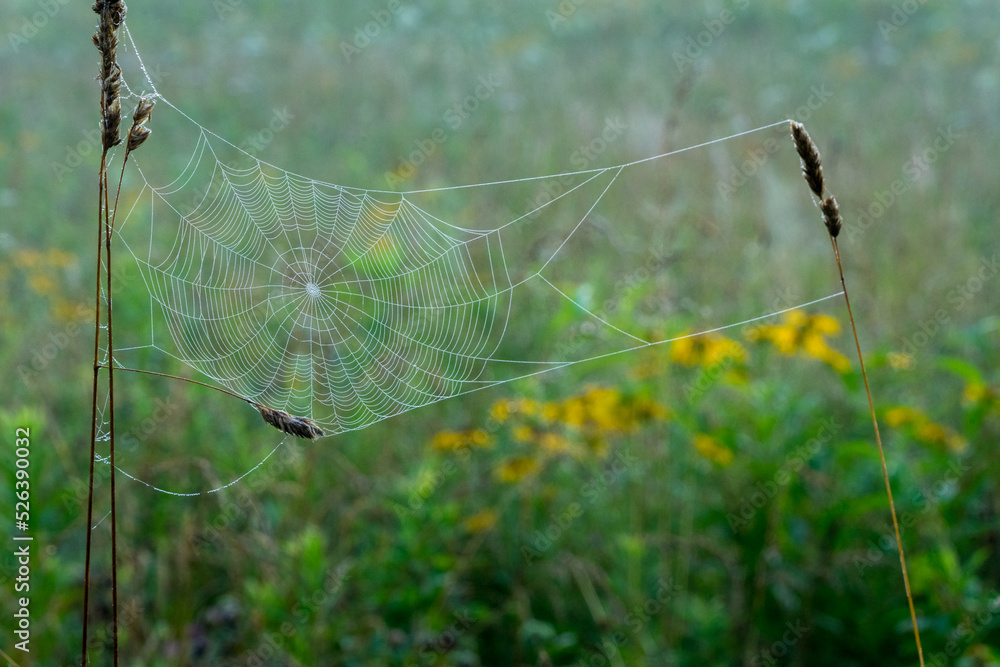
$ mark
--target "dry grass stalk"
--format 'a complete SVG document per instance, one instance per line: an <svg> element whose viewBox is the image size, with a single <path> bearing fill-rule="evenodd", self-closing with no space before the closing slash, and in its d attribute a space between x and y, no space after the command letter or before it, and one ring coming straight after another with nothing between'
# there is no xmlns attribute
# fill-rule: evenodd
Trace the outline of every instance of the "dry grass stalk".
<svg viewBox="0 0 1000 667"><path fill-rule="evenodd" d="M300 437L313 440L323 436L325 432L311 419L292 415L285 411L274 409L258 404L253 404L259 411L264 421L283 432Z"/></svg>
<svg viewBox="0 0 1000 667"><path fill-rule="evenodd" d="M117 36L116 32L125 18L126 10L125 4L119 0L97 0L92 8L100 17L96 32L93 37L93 42L102 55L99 79L102 93L101 105L103 114L102 125L102 133L103 147L105 151L120 143L119 129L121 118L120 98L121 70L117 63Z"/></svg>
<svg viewBox="0 0 1000 667"><path fill-rule="evenodd" d="M843 290L846 307L848 312L864 385L866 392L893 525L903 579L920 666L925 666L916 613L907 570L904 548L902 543L885 456L878 425L874 404L847 289L837 239L842 223L837 202L833 196L824 196L824 181L820 153L802 123L791 121L791 134L801 161L804 178L812 191L820 200L819 206L828 230Z"/></svg>

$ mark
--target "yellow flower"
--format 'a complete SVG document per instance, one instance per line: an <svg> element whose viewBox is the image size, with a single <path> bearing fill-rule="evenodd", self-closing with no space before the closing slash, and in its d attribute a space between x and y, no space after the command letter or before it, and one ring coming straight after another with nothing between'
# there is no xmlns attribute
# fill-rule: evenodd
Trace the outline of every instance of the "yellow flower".
<svg viewBox="0 0 1000 667"><path fill-rule="evenodd" d="M822 314L818 314L813 316L808 320L813 330L826 335L838 335L841 329L839 321L828 315Z"/></svg>
<svg viewBox="0 0 1000 667"><path fill-rule="evenodd" d="M496 511L490 510L484 510L466 518L463 523L463 527L470 532L475 533L480 533L489 531L495 526L497 519Z"/></svg>
<svg viewBox="0 0 1000 667"><path fill-rule="evenodd" d="M963 394L963 399L968 402L973 403L978 403L988 397L989 393L985 384L981 382L971 382L966 385Z"/></svg>
<svg viewBox="0 0 1000 667"><path fill-rule="evenodd" d="M928 444L939 445L946 447L956 452L961 452L965 450L967 446L966 440L951 429L936 423L930 422L926 422L919 425L916 430L916 436L921 440Z"/></svg>
<svg viewBox="0 0 1000 667"><path fill-rule="evenodd" d="M562 421L568 425L579 428L583 426L586 416L586 411L584 403L582 399L578 397L573 397L564 402L562 414Z"/></svg>
<svg viewBox="0 0 1000 667"><path fill-rule="evenodd" d="M699 365L707 367L713 366L730 359L742 363L746 357L746 352L740 344L717 333L716 332L698 335L688 335L672 342L670 349L670 357L672 361L689 366Z"/></svg>
<svg viewBox="0 0 1000 667"><path fill-rule="evenodd" d="M506 400L502 400L497 402L491 407L490 414L496 421L501 423L505 422L510 415L510 403Z"/></svg>
<svg viewBox="0 0 1000 667"><path fill-rule="evenodd" d="M53 292L56 287L56 283L49 275L42 273L37 273L30 276L28 280L29 287L36 293L43 296L47 295Z"/></svg>
<svg viewBox="0 0 1000 667"><path fill-rule="evenodd" d="M686 336L670 343L670 359L675 362L690 366L696 365L698 362L694 342L694 336Z"/></svg>
<svg viewBox="0 0 1000 667"><path fill-rule="evenodd" d="M538 414L540 409L538 401L531 399L521 399L518 404L518 408L519 412L527 416L533 416Z"/></svg>
<svg viewBox="0 0 1000 667"><path fill-rule="evenodd" d="M733 451L723 445L716 439L708 435L702 434L696 434L694 437L694 444L697 451L705 458L713 462L723 466L729 465L732 461L734 457Z"/></svg>
<svg viewBox="0 0 1000 667"><path fill-rule="evenodd" d="M452 431L443 431L436 434L433 439L431 445L435 449L445 451L452 451L460 449L465 446L465 439L461 433Z"/></svg>
<svg viewBox="0 0 1000 667"><path fill-rule="evenodd" d="M65 268L76 263L76 256L70 253L56 249L49 249L47 260L49 265L54 267Z"/></svg>
<svg viewBox="0 0 1000 667"><path fill-rule="evenodd" d="M898 406L888 410L885 415L886 421L891 427L897 427L908 424L912 425L914 437L918 440L931 445L943 446L955 452L963 452L967 447L967 440L952 429L946 426L930 421L926 415L915 409L903 406Z"/></svg>
<svg viewBox="0 0 1000 667"><path fill-rule="evenodd" d="M32 249L27 249L23 250L20 250L14 253L14 262L16 266L28 268L33 268L38 267L42 260L42 256L39 251Z"/></svg>
<svg viewBox="0 0 1000 667"><path fill-rule="evenodd" d="M556 421L560 418L561 410L559 404L550 402L545 404L542 410L542 416L545 421Z"/></svg>
<svg viewBox="0 0 1000 667"><path fill-rule="evenodd" d="M915 366L915 360L912 355L901 353L892 352L888 354L888 360L890 367L896 370L912 370Z"/></svg>
<svg viewBox="0 0 1000 667"><path fill-rule="evenodd" d="M530 426L524 425L520 425L515 429L513 434L515 439L519 442L531 442L534 438L534 431Z"/></svg>
<svg viewBox="0 0 1000 667"><path fill-rule="evenodd" d="M964 389L963 396L964 401L978 406L984 404L994 410L1000 410L1000 392L997 388L987 385L982 382L976 381L967 383Z"/></svg>
<svg viewBox="0 0 1000 667"><path fill-rule="evenodd" d="M663 405L649 398L637 398L632 407L634 419L639 421L652 420L665 420L669 415L668 409Z"/></svg>
<svg viewBox="0 0 1000 667"><path fill-rule="evenodd" d="M850 369L850 363L846 357L829 346L826 340L826 336L837 335L840 331L840 324L836 319L824 314L808 315L796 309L785 314L784 322L776 325L762 325L748 331L746 338L757 341L768 340L784 355L792 356L801 352L826 363L839 373L847 373Z"/></svg>
<svg viewBox="0 0 1000 667"><path fill-rule="evenodd" d="M572 448L570 442L564 437L555 433L546 433L541 436L539 442L540 446L544 449L554 453L562 453L571 451Z"/></svg>
<svg viewBox="0 0 1000 667"><path fill-rule="evenodd" d="M466 434L468 443L472 446L483 448L487 448L492 447L493 439L484 429L476 429Z"/></svg>
<svg viewBox="0 0 1000 667"><path fill-rule="evenodd" d="M509 483L516 483L528 475L535 473L538 469L538 463L533 459L529 457L516 457L506 461L499 466L496 471L496 475L501 481Z"/></svg>
<svg viewBox="0 0 1000 667"><path fill-rule="evenodd" d="M447 431L443 431L436 434L432 440L431 444L431 448L443 451L454 451L459 450L465 447L482 447L484 448L492 446L492 438L485 430L479 429L465 432Z"/></svg>
<svg viewBox="0 0 1000 667"><path fill-rule="evenodd" d="M912 408L901 406L897 406L886 411L885 418L889 426L896 427L916 420L924 416Z"/></svg>
<svg viewBox="0 0 1000 667"><path fill-rule="evenodd" d="M586 412L590 419L598 428L610 431L619 430L624 426L620 413L620 406L621 396L617 391L603 388L597 388L589 390L585 396L586 404Z"/></svg>

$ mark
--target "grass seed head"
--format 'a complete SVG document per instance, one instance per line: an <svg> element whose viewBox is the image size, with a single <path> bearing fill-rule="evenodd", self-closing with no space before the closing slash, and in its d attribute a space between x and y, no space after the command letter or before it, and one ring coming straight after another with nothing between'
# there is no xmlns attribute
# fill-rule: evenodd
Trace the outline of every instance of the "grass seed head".
<svg viewBox="0 0 1000 667"><path fill-rule="evenodd" d="M830 234L833 238L837 238L842 226L842 220L839 211L839 207L834 196L829 196L821 202L820 207L825 223Z"/></svg>
<svg viewBox="0 0 1000 667"><path fill-rule="evenodd" d="M129 131L128 138L127 151L130 152L139 147L146 139L149 135L151 131L146 125L150 118L151 112L155 103L152 99L144 96L140 98L133 115L133 124Z"/></svg>
<svg viewBox="0 0 1000 667"><path fill-rule="evenodd" d="M804 177L814 194L819 198L823 199L824 183L823 172L821 164L821 158L818 150L802 123L792 121L791 126L792 137L801 160L802 170Z"/></svg>
<svg viewBox="0 0 1000 667"><path fill-rule="evenodd" d="M125 19L126 5L119 0L97 0L93 6L93 11L99 15L99 23L92 40L101 54L100 82L102 93L101 107L103 116L101 125L103 146L105 151L121 142L119 131L121 116L120 100L121 70L117 63L117 30Z"/></svg>
<svg viewBox="0 0 1000 667"><path fill-rule="evenodd" d="M325 435L321 428L311 419L292 415L285 411L269 408L263 405L255 404L265 422L285 433L312 440L316 439Z"/></svg>

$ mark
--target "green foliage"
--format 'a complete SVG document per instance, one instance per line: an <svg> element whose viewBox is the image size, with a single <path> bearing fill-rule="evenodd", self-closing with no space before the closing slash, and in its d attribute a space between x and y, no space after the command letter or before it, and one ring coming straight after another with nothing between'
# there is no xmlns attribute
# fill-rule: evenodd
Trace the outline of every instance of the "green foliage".
<svg viewBox="0 0 1000 667"><path fill-rule="evenodd" d="M124 665L911 665L917 663L871 423L846 335L823 337L827 347L781 349L781 320L734 340L735 346L663 347L422 409L335 440L288 442L238 485L192 498L164 495L119 474L119 581ZM808 120L846 218L841 247L859 314L928 664L966 666L1000 664L1000 462L1000 357L997 290L975 277L996 246L996 21L989 13L926 3L893 24L896 3L751 2L690 64L677 68L675 55L730 3L509 3L479 6L447 0L409 5L349 62L341 51L385 4L222 2L131 3L131 23L160 89L199 121L238 144L268 125L273 109L287 106L295 117L277 140L252 151L263 159L332 182L381 188L416 141L447 125L449 136L399 187L409 189L565 171L575 151L619 113L643 122L649 144L614 143L590 166L613 164L796 114L818 85L834 93ZM25 43L13 40L45 3L18 1L0 7L10 46L0 56L8 93L0 101L0 366L7 381L0 417L5 443L19 426L32 428L32 646L39 664L73 664L78 650L86 522L96 152L86 141L97 119L90 5L67 2ZM772 299L750 247L711 232L719 217L788 245L788 270L803 286L829 283L832 266L800 266L798 249L824 240L816 211L791 207L779 186L749 180L736 204L720 195L721 167L684 159L661 185L672 207L651 212L635 205L642 231L620 230L626 243L675 250L648 264L651 279L613 284L618 257L602 235L588 240L585 270L597 292L617 295L610 322L681 332L691 312L726 299L735 280ZM221 487L263 459L278 441L254 411L206 389L118 374L120 466L148 484L182 493ZM90 653L94 665L110 663L108 466L97 463ZM136 267L120 262L117 324L142 341L149 302ZM484 74L501 75L498 96L452 131L443 114ZM961 139L909 178L906 166L952 124ZM515 201L495 201L474 214L512 220L535 191L526 186ZM0 500L13 498L14 458L0 456ZM9 591L16 567L7 548L0 555L0 588ZM176 174L190 156L180 151L171 163L142 165L153 173ZM149 144L173 136L154 110ZM14 601L0 596L4 652ZM553 313L553 334L575 322L569 307ZM872 217L897 178L906 192ZM94 102L90 112L65 113L62 100ZM390 271L399 259L389 247L373 271ZM662 233L652 223L675 218L682 223ZM800 189L794 161L781 166Z"/></svg>

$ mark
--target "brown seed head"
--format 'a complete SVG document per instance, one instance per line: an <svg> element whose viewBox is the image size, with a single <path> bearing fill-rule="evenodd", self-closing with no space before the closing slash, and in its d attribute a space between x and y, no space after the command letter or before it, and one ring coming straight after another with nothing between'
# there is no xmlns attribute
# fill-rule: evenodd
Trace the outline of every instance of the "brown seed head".
<svg viewBox="0 0 1000 667"><path fill-rule="evenodd" d="M823 214L823 218L831 237L836 238L841 230L842 222L839 212L839 206L833 196L829 196L821 202L820 207Z"/></svg>
<svg viewBox="0 0 1000 667"><path fill-rule="evenodd" d="M140 98L133 115L133 123L129 131L128 138L127 151L130 152L139 147L146 139L149 135L151 131L146 125L150 118L151 112L155 104L155 101L146 96Z"/></svg>
<svg viewBox="0 0 1000 667"><path fill-rule="evenodd" d="M120 143L119 128L121 118L119 98L121 83L121 71L116 61L117 53L117 31L124 19L126 11L125 4L119 0L97 0L92 8L99 16L99 22L93 41L101 54L101 63L99 80L102 92L101 106L102 110L102 142L105 150Z"/></svg>
<svg viewBox="0 0 1000 667"><path fill-rule="evenodd" d="M824 183L823 172L821 164L821 158L818 150L802 123L792 121L791 126L792 137L801 160L802 170L804 177L814 194L819 198L823 199Z"/></svg>
<svg viewBox="0 0 1000 667"><path fill-rule="evenodd" d="M258 409L264 421L283 432L300 437L312 440L325 435L321 428L311 419L303 417L294 416L284 411L270 408L258 404L254 404Z"/></svg>

